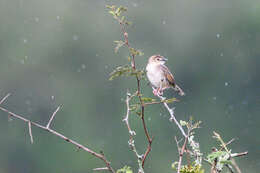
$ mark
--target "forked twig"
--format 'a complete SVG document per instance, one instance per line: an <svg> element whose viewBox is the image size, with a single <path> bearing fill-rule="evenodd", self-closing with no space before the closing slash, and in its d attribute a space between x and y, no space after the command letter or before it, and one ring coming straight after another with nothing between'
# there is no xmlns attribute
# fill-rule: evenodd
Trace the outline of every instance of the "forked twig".
<svg viewBox="0 0 260 173"><path fill-rule="evenodd" d="M116 173L114 169L112 167L110 163L105 157L103 154L98 154L100 153L95 152L87 147L69 138L58 132L54 130L49 128L51 122L55 115L59 109L56 109L48 123L47 126L44 126L25 118L22 116L14 113L0 106L0 110L7 113L10 116L21 120L28 124L29 129L29 133L31 140L32 143L33 141L31 127L31 125L35 126L48 132L70 143L76 146L77 148L82 149L97 158L103 161L106 165L108 169L111 173ZM0 102L1 103L3 103L10 94L7 94Z"/></svg>

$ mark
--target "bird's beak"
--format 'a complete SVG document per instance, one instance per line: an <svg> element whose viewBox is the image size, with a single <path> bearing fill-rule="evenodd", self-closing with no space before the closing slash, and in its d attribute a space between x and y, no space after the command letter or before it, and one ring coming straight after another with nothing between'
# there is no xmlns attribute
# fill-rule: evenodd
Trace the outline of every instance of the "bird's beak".
<svg viewBox="0 0 260 173"><path fill-rule="evenodd" d="M163 57L162 60L163 61L168 61L168 59Z"/></svg>

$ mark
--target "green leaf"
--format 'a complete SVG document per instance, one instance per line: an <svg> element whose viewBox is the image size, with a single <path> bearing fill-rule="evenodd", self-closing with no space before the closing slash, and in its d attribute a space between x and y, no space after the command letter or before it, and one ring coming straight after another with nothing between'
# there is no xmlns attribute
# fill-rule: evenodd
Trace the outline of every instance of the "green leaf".
<svg viewBox="0 0 260 173"><path fill-rule="evenodd" d="M163 102L170 103L178 101L176 98L172 98L164 100L163 101Z"/></svg>
<svg viewBox="0 0 260 173"><path fill-rule="evenodd" d="M210 153L207 157L208 161L210 161L212 164L214 161L214 160L224 156L227 154L230 154L225 151L217 151L215 152Z"/></svg>
<svg viewBox="0 0 260 173"><path fill-rule="evenodd" d="M110 77L109 80L113 80L113 79L123 75L127 75L125 74L131 72L132 68L131 66L127 65L124 66L121 66L117 67L114 71L110 73Z"/></svg>
<svg viewBox="0 0 260 173"><path fill-rule="evenodd" d="M134 104L130 105L130 111L136 111L140 108L140 104Z"/></svg>
<svg viewBox="0 0 260 173"><path fill-rule="evenodd" d="M133 49L135 48L131 48L129 49L131 54L135 56L139 55L137 56L143 56L144 54L139 50Z"/></svg>
<svg viewBox="0 0 260 173"><path fill-rule="evenodd" d="M109 11L109 13L113 15L114 16L115 16L115 12L113 11Z"/></svg>
<svg viewBox="0 0 260 173"><path fill-rule="evenodd" d="M182 126L186 126L188 123L186 121L180 120L180 125Z"/></svg>
<svg viewBox="0 0 260 173"><path fill-rule="evenodd" d="M132 167L127 166L125 166L122 168L117 170L116 173L133 173L133 172L131 168Z"/></svg>
<svg viewBox="0 0 260 173"><path fill-rule="evenodd" d="M121 46L122 47L125 43L126 42L119 40L121 41L115 41L113 42L117 45L116 46L114 50L116 54Z"/></svg>
<svg viewBox="0 0 260 173"><path fill-rule="evenodd" d="M157 100L152 98L147 97L143 97L141 98L143 102L153 102Z"/></svg>
<svg viewBox="0 0 260 173"><path fill-rule="evenodd" d="M144 76L145 74L144 70L140 70L136 69L134 70L130 65L126 65L124 66L120 66L115 69L115 70L110 73L110 77L109 80L112 80L120 76L136 76L140 77L140 78Z"/></svg>

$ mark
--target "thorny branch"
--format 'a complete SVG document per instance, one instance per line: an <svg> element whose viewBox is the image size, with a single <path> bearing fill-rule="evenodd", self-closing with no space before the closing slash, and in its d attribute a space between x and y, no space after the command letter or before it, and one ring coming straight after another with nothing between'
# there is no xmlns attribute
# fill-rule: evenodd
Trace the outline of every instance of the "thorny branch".
<svg viewBox="0 0 260 173"><path fill-rule="evenodd" d="M130 106L129 103L131 100L136 94L131 95L127 90L126 103L126 105L127 109L125 118L123 120L125 123L127 127L129 132L130 138L128 142L129 145L132 150L135 154L137 158L139 167L139 171L138 172L140 173L144 173L143 166L142 167L142 162L143 156L138 154L137 150L135 146L134 135L136 135L135 131L132 130L129 123Z"/></svg>
<svg viewBox="0 0 260 173"><path fill-rule="evenodd" d="M58 111L59 110L59 106L56 110L52 115L47 125L45 126L39 124L23 117L23 116L16 114L0 106L0 110L7 113L10 116L21 120L28 124L30 139L31 137L31 143L33 143L32 133L31 129L31 125L35 126L48 132L70 143L74 145L79 149L83 149L85 151L89 153L95 157L103 161L107 167L107 171L108 170L112 173L116 173L114 169L112 167L110 163L103 154L98 154L100 153L95 152L87 147L69 138L58 132L54 130L49 127L51 122ZM11 94L7 94L0 102L1 105L10 95Z"/></svg>
<svg viewBox="0 0 260 173"><path fill-rule="evenodd" d="M174 114L174 108L170 108L166 102L164 102L162 101L166 100L165 99L165 97L161 96L158 95L158 96L161 100L161 102L163 102L164 105L166 109L167 109L170 114L170 119L169 119L170 121L174 120L175 124L177 125L181 132L184 137L187 138L187 135L184 130L180 124L177 120Z"/></svg>
<svg viewBox="0 0 260 173"><path fill-rule="evenodd" d="M147 138L148 144L146 151L142 159L142 167L144 168L145 161L147 157L151 150L151 146L152 144L153 138L150 137L146 124L144 117L144 111L145 105L141 97L141 89L140 78L137 74L136 76L137 86L137 94L139 101L139 102L141 106L141 115L142 123L144 130L146 138ZM131 62L131 66L133 70L136 70L135 54L131 53L131 51L129 50L133 49L130 45L128 39L128 34L125 27L126 24L123 22L118 18L117 19L120 24L121 29L124 39L124 44L126 45L130 52L131 58L132 56Z"/></svg>

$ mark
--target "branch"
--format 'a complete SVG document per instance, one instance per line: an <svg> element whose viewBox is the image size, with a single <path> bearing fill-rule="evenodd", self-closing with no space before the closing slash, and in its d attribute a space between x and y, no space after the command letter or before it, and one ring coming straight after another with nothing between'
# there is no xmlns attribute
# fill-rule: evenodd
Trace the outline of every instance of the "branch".
<svg viewBox="0 0 260 173"><path fill-rule="evenodd" d="M114 169L112 167L109 161L107 160L103 154L98 154L100 153L95 152L87 147L71 139L56 131L52 129L50 129L48 124L50 124L56 113L57 113L58 109L53 113L53 115L49 121L49 122L46 127L23 117L20 115L14 113L0 106L0 110L1 110L4 112L8 113L9 116L16 118L25 122L26 123L28 123L29 130L29 134L31 138L31 142L33 141L32 138L31 125L35 126L48 132L70 143L76 146L77 148L82 149L97 158L103 161L106 165L108 169L111 173L116 173ZM3 103L10 94L7 94L0 102L1 103Z"/></svg>
<svg viewBox="0 0 260 173"><path fill-rule="evenodd" d="M29 132L31 143L32 145L33 143L33 139L31 127L31 121L28 121L28 126Z"/></svg>
<svg viewBox="0 0 260 173"><path fill-rule="evenodd" d="M179 159L178 164L177 173L180 173L182 160L184 152L185 152L186 147L188 139L188 135L186 138L185 136L185 140L181 149L180 151L178 148L179 154ZM178 138L174 138L176 139L177 146L179 149L178 145L179 146L177 139Z"/></svg>
<svg viewBox="0 0 260 173"><path fill-rule="evenodd" d="M137 158L139 167L139 171L137 172L144 173L143 167L142 164L142 160L143 156L138 154L137 150L135 146L134 137L134 135L136 135L135 131L131 130L130 124L129 123L130 107L129 103L131 100L137 93L136 93L132 95L127 91L126 98L126 105L127 109L125 118L123 119L123 123L124 121L126 125L130 136L130 138L128 142L129 145L131 149L135 154Z"/></svg>
<svg viewBox="0 0 260 173"><path fill-rule="evenodd" d="M138 75L136 74L137 90L137 94L139 101L139 102L141 106L141 115L142 123L144 130L148 143L148 145L146 151L142 160L142 167L144 168L145 161L147 157L151 150L151 146L152 144L153 138L150 137L148 130L146 126L145 120L144 117L144 109L145 105L141 97L141 92L140 79ZM135 54L131 53L131 49L133 49L130 45L128 39L128 33L126 31L125 25L118 17L117 19L120 24L121 30L124 38L124 42L129 51L132 58L131 61L131 66L133 70L136 70Z"/></svg>
<svg viewBox="0 0 260 173"><path fill-rule="evenodd" d="M168 119L172 122L173 119L176 125L177 125L181 132L184 137L187 138L187 135L184 130L175 117L174 113L174 109L175 108L171 109L166 102L163 102L165 99L165 97L157 95L161 100L168 111L170 114L170 119Z"/></svg>
<svg viewBox="0 0 260 173"><path fill-rule="evenodd" d="M53 113L47 125L46 126L47 129L49 129L49 127L57 112L59 111L60 107L59 105L57 108Z"/></svg>

